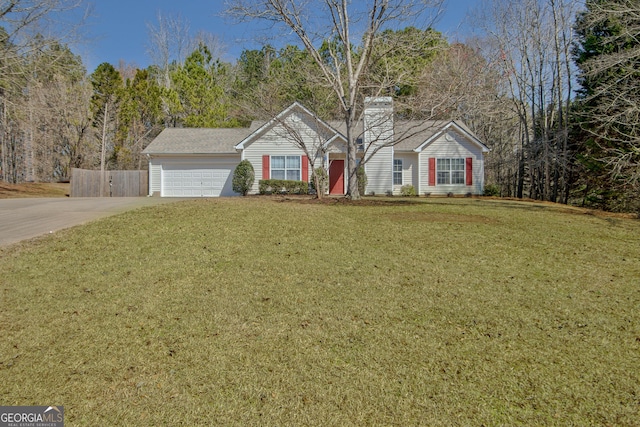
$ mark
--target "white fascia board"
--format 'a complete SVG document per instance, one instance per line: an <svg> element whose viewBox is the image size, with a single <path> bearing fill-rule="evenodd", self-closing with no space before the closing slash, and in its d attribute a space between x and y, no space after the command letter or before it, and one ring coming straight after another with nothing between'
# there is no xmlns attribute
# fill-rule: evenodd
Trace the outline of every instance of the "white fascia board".
<svg viewBox="0 0 640 427"><path fill-rule="evenodd" d="M303 107L299 103L295 102L289 106L275 117L268 121L255 131L249 135L239 143L233 147L237 150L244 150L246 144L259 134L266 130L281 118L285 114L292 110L296 106Z"/></svg>
<svg viewBox="0 0 640 427"><path fill-rule="evenodd" d="M441 130L435 133L424 142L413 150L415 152L421 152L425 147L438 138L443 135L445 131Z"/></svg>
<svg viewBox="0 0 640 427"><path fill-rule="evenodd" d="M483 143L472 133L471 133L459 125L454 121L453 121L444 128L451 126L455 127L455 129L464 135L466 135L470 140L481 148L484 153L489 152L490 152L490 149Z"/></svg>
<svg viewBox="0 0 640 427"><path fill-rule="evenodd" d="M333 136L324 143L324 146L325 148L329 146L330 144L339 139L343 141L346 145L347 141L346 139L340 132L336 131L330 127L328 127L332 130L336 132Z"/></svg>
<svg viewBox="0 0 640 427"><path fill-rule="evenodd" d="M239 143L234 146L235 149L239 151L243 151L245 147L245 143L246 144L251 141L254 137L261 133L262 131L267 129L276 119L274 118L269 121L263 125L255 131L246 137Z"/></svg>

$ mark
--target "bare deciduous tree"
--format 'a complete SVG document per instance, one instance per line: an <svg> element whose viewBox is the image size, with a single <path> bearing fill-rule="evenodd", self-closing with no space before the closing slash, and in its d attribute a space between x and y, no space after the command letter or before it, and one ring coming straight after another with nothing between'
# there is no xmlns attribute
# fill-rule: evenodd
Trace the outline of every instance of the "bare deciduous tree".
<svg viewBox="0 0 640 427"><path fill-rule="evenodd" d="M347 143L348 196L355 200L360 198L357 177L357 125L363 121L362 113L365 95L389 95L388 91L394 87L392 81L384 81L382 86L374 88L364 86L364 81L371 64L373 51L383 30L420 18L425 20L424 28L429 27L440 8L442 2L438 0L371 0L366 6L345 0L310 1L303 3L293 0L242 0L227 4L227 13L241 20L258 20L292 33L305 48L318 66L324 81L333 91L341 109L345 124Z"/></svg>
<svg viewBox="0 0 640 427"><path fill-rule="evenodd" d="M157 12L157 25L147 23L147 30L149 38L149 43L147 47L147 52L152 61L160 69L160 85L168 89L171 83L170 74L172 64L182 65L187 57L201 45L206 46L214 58L220 58L224 52L225 47L218 37L210 33L200 31L192 37L189 21L178 14L166 14Z"/></svg>
<svg viewBox="0 0 640 427"><path fill-rule="evenodd" d="M189 33L190 27L189 23L179 15L167 15L157 12L157 27L151 24L147 24L148 33L150 41L148 46L147 51L153 63L159 67L159 71L160 85L166 88L170 87L170 67L172 60L178 64L182 64L189 53L189 49L191 45L190 37Z"/></svg>
<svg viewBox="0 0 640 427"><path fill-rule="evenodd" d="M206 46L213 58L218 59L222 58L226 51L226 46L218 36L214 34L204 31L198 31L195 35L191 40L191 44L188 52L190 53L196 49L201 45Z"/></svg>
<svg viewBox="0 0 640 427"><path fill-rule="evenodd" d="M47 181L51 179L62 180L70 178L71 169L90 166L94 163L93 153L90 147L91 142L92 124L90 108L91 85L87 80L73 81L63 75L55 75L53 79L40 87L37 92L38 119L35 138L36 146L36 175L39 180Z"/></svg>
<svg viewBox="0 0 640 427"><path fill-rule="evenodd" d="M464 44L455 43L440 54L424 71L419 93L430 100L429 104L441 109L454 109L449 111L433 111L434 116L461 120L470 127L479 138L486 143L491 150L485 157L486 183L498 186L500 196L515 196L517 177L517 160L512 138L519 133L518 117L512 110L512 101L506 94L502 69L499 63L491 58L491 51L487 49L487 43L482 39L470 39Z"/></svg>
<svg viewBox="0 0 640 427"><path fill-rule="evenodd" d="M34 137L35 133L35 91L38 87L37 78L50 67L57 63L66 53L63 48L58 50L60 56L56 56L54 46L61 44L75 43L88 10L81 10L85 0L13 0L0 2L0 80L3 84L0 93L0 179L11 181L35 179L35 171L38 167ZM40 54L44 51L48 51L46 57Z"/></svg>
<svg viewBox="0 0 640 427"><path fill-rule="evenodd" d="M519 2L504 0L487 0L482 3L476 20L487 35L488 59L501 67L507 96L511 99L511 106L519 121L519 137L513 141L513 148L517 151L518 172L516 196L555 201L560 197L566 204L571 183L570 173L571 163L568 141L568 110L572 95L573 71L571 63L570 49L573 41L573 20L577 3L573 0L526 0Z"/></svg>

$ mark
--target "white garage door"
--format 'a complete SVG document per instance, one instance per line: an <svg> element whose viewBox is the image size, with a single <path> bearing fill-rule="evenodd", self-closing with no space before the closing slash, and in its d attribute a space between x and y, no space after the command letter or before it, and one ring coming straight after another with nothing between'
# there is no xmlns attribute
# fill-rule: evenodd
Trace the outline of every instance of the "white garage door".
<svg viewBox="0 0 640 427"><path fill-rule="evenodd" d="M229 165L212 167L198 167L187 165L172 165L163 167L162 182L162 197L217 197L223 195L230 195L234 194L231 190L231 177L233 166Z"/></svg>

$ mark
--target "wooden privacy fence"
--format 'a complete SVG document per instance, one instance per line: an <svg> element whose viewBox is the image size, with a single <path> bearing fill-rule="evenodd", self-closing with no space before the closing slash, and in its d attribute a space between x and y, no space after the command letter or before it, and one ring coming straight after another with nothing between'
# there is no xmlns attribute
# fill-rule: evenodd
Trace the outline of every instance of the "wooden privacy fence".
<svg viewBox="0 0 640 427"><path fill-rule="evenodd" d="M103 183L101 192L101 171L77 169L73 168L71 175L71 184L70 197L138 197L148 195L148 171L141 170L129 171L105 171Z"/></svg>

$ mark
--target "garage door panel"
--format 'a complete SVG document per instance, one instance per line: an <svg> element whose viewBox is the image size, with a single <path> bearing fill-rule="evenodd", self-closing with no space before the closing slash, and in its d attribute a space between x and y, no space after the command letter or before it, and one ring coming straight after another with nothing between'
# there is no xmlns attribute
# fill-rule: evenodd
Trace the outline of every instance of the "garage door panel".
<svg viewBox="0 0 640 427"><path fill-rule="evenodd" d="M163 165L162 182L162 196L167 197L217 197L221 195L229 196L235 194L231 189L231 184L232 172L236 164L220 164L208 167L203 165L173 164L173 165Z"/></svg>

